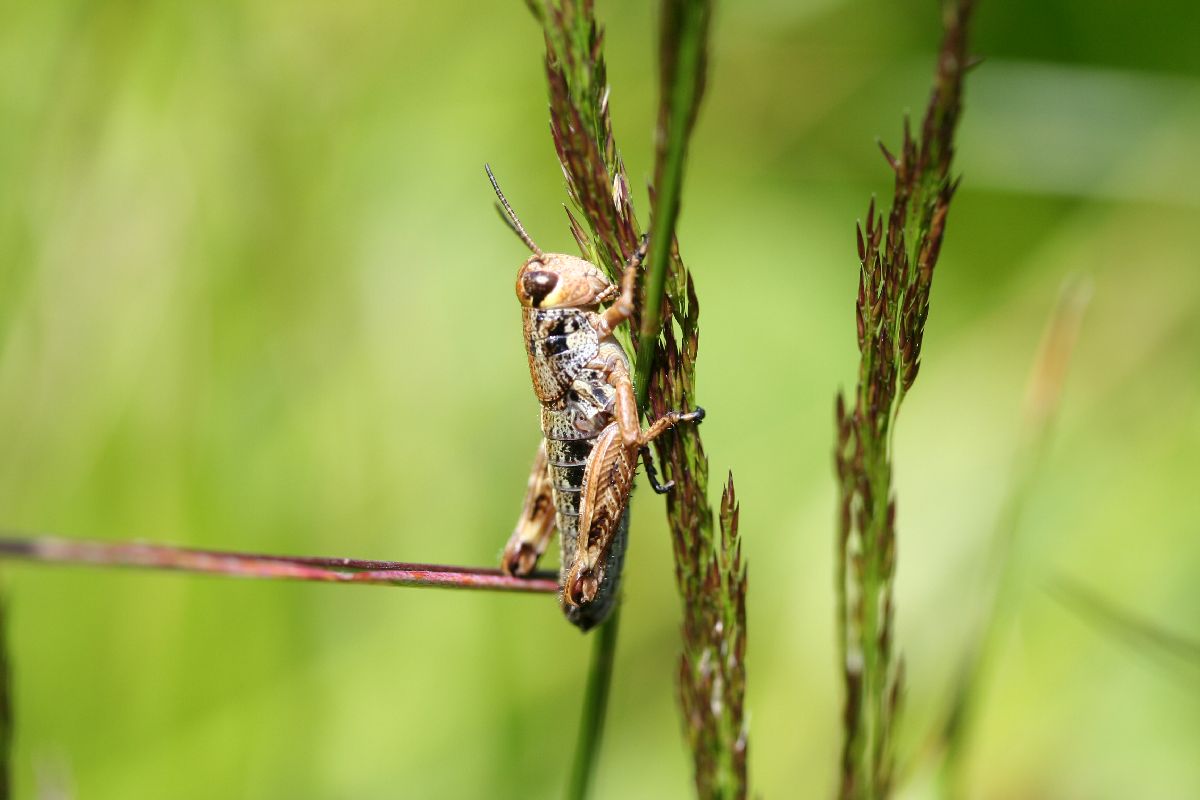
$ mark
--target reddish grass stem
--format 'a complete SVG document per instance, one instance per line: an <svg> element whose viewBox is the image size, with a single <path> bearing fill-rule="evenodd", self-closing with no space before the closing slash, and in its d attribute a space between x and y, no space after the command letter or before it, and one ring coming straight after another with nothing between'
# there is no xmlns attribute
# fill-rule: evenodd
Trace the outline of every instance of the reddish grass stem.
<svg viewBox="0 0 1200 800"><path fill-rule="evenodd" d="M559 590L557 575L539 573L523 578L505 575L498 569L476 568L400 562L297 556L281 556L206 550L136 542L106 542L46 536L1 536L0 541L0 559L43 563L109 567L118 566L188 572L247 578L378 585L432 587L538 593L553 593Z"/></svg>

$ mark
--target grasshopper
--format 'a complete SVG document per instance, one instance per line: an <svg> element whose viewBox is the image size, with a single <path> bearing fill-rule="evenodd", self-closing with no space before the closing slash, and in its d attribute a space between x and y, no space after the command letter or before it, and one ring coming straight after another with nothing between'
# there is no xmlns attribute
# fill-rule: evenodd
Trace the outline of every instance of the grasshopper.
<svg viewBox="0 0 1200 800"><path fill-rule="evenodd" d="M639 452L654 490L664 494L673 484L659 485L647 444L680 422L700 422L705 410L667 412L644 429L640 427L629 358L612 333L632 316L637 274L647 250L645 238L626 264L618 287L596 265L575 256L542 252L526 231L501 190L490 168L485 167L505 220L533 254L519 268L515 291L522 307L524 338L534 391L541 406L542 441L535 457L520 517L504 551L501 565L506 574L529 575L557 529L561 543L560 598L565 617L584 632L606 619L616 600L628 529L628 506Z"/></svg>

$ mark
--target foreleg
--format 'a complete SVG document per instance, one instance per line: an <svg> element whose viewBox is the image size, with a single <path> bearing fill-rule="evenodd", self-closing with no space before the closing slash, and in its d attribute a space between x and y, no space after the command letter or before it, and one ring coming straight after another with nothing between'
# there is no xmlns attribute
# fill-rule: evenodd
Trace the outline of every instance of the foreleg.
<svg viewBox="0 0 1200 800"><path fill-rule="evenodd" d="M634 312L634 305L637 274L646 255L648 246L648 237L643 236L641 243L628 262L623 272L620 293L612 305L601 314L598 328L601 338L609 336L621 324L631 318Z"/></svg>

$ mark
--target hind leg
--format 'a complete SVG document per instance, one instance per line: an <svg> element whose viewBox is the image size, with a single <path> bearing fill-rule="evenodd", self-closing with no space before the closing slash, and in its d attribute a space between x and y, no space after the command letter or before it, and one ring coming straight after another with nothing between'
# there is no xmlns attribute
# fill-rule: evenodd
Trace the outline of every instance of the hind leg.
<svg viewBox="0 0 1200 800"><path fill-rule="evenodd" d="M552 495L552 485L548 469L548 461L544 440L539 446L532 468L522 509L514 530L505 548L500 567L508 574L523 576L532 572L555 532L555 508Z"/></svg>

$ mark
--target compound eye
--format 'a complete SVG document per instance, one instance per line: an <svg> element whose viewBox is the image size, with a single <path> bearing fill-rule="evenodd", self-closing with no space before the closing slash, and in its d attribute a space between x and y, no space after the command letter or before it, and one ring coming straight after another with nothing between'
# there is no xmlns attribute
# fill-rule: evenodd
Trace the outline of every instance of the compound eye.
<svg viewBox="0 0 1200 800"><path fill-rule="evenodd" d="M553 291L558 282L558 276L555 272L541 271L529 271L522 277L522 290L528 296L533 307L538 307L549 293Z"/></svg>

